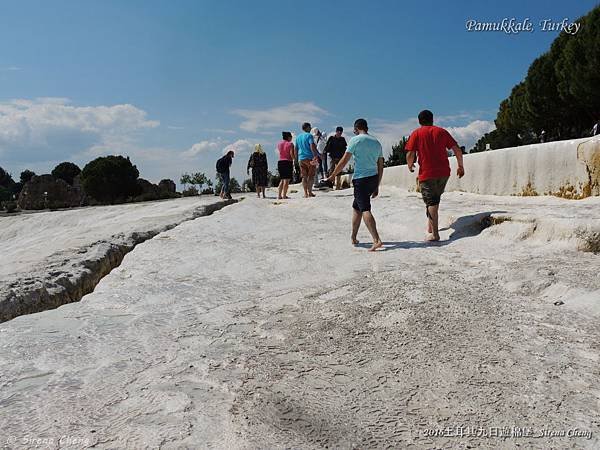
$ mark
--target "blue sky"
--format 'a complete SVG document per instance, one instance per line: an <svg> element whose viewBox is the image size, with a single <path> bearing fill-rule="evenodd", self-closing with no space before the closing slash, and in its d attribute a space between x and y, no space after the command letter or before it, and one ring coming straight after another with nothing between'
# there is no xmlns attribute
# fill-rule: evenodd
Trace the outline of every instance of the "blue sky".
<svg viewBox="0 0 600 450"><path fill-rule="evenodd" d="M459 1L407 2L391 1L329 1L325 2L263 1L35 1L4 2L0 22L0 165L15 175L27 167L43 174L65 159L82 164L103 154L129 154L143 176L155 182L165 177L177 180L183 171L203 171L212 177L216 158L228 147L238 151L234 174L241 178L249 152L256 142L264 145L274 168L276 159L273 149L283 129L298 132L301 121L309 120L326 132L341 124L348 130L356 117L366 117L372 132L384 142L386 149L415 126L415 116L423 107L433 110L441 125L449 127L460 142L470 147L479 136L491 128L499 102L508 95L513 85L521 80L533 59L548 49L557 33L539 31L539 20L577 19L596 5L597 1L511 1L493 2ZM532 19L536 31L517 35L465 31L467 19L493 21L505 18Z"/></svg>

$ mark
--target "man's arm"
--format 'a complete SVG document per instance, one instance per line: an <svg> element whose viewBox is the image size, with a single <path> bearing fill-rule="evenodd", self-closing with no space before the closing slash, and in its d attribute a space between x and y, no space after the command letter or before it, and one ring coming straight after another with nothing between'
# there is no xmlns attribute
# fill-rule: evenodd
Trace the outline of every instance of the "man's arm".
<svg viewBox="0 0 600 450"><path fill-rule="evenodd" d="M460 148L456 143L451 149L453 151L458 163L457 175L460 179L461 178L463 177L465 173L464 171L462 150Z"/></svg>
<svg viewBox="0 0 600 450"><path fill-rule="evenodd" d="M378 176L378 186L376 190L372 195L372 198L376 198L378 196L379 192L379 186L381 182L383 176L384 168L384 158L380 157L377 162Z"/></svg>
<svg viewBox="0 0 600 450"><path fill-rule="evenodd" d="M330 136L327 140L324 150L323 149L323 154L325 154L330 151L329 150L331 145L332 140L332 136Z"/></svg>
<svg viewBox="0 0 600 450"><path fill-rule="evenodd" d="M296 149L293 143L291 148L290 155L292 159L292 160L296 160L297 156L296 153Z"/></svg>
<svg viewBox="0 0 600 450"><path fill-rule="evenodd" d="M312 152L314 158L315 157L320 158L320 155L314 142L312 142L310 147Z"/></svg>
<svg viewBox="0 0 600 450"><path fill-rule="evenodd" d="M416 152L414 151L408 151L406 156L408 168L409 168L410 172L414 172L414 166L416 159Z"/></svg>
<svg viewBox="0 0 600 450"><path fill-rule="evenodd" d="M348 152L345 152L343 156L339 162L336 166L334 170L331 174L327 179L327 181L333 181L338 174L342 171L350 160L352 156L352 154Z"/></svg>

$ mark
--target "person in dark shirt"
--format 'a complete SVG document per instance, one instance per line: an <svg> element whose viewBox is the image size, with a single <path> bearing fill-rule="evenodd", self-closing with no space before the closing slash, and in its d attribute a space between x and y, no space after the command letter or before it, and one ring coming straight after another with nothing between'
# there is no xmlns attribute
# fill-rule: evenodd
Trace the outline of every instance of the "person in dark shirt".
<svg viewBox="0 0 600 450"><path fill-rule="evenodd" d="M331 165L327 174L331 175L340 161L346 151L347 145L346 139L342 136L343 128L339 125L336 129L335 135L329 137L324 150L325 161L328 153L331 159ZM341 175L337 175L336 179L335 190L341 190Z"/></svg>
<svg viewBox="0 0 600 450"><path fill-rule="evenodd" d="M220 193L220 197L224 199L231 199L230 190L230 167L232 164L232 160L234 156L234 151L228 151L227 154L218 160L216 166L217 172L221 178L222 182L222 188Z"/></svg>

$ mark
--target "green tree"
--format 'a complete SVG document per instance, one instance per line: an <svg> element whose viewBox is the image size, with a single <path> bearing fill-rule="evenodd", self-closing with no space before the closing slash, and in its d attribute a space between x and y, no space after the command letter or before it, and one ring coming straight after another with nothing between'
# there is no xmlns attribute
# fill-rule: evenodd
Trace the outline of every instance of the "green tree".
<svg viewBox="0 0 600 450"><path fill-rule="evenodd" d="M118 156L106 156L97 158L86 165L81 173L81 180L83 188L87 195L96 200L103 203L113 203L125 201L129 197L138 194L138 187L137 180L139 176L139 172L135 165L133 165L128 157Z"/></svg>
<svg viewBox="0 0 600 450"><path fill-rule="evenodd" d="M23 171L22 171L20 175L20 181L22 185L24 185L29 181L36 175L33 171L27 169Z"/></svg>
<svg viewBox="0 0 600 450"><path fill-rule="evenodd" d="M235 177L231 177L230 182L230 192L233 193L241 193L242 191L241 187L239 183Z"/></svg>
<svg viewBox="0 0 600 450"><path fill-rule="evenodd" d="M183 189L186 190L188 184L192 184L192 182L191 175L187 173L183 173L180 178L180 184L184 185L183 186Z"/></svg>
<svg viewBox="0 0 600 450"><path fill-rule="evenodd" d="M0 186L0 202L3 202L12 200L13 196L13 194L11 190L3 186Z"/></svg>
<svg viewBox="0 0 600 450"><path fill-rule="evenodd" d="M14 184L15 183L10 173L6 172L3 168L0 167L0 186L10 189Z"/></svg>
<svg viewBox="0 0 600 450"><path fill-rule="evenodd" d="M222 189L223 185L222 178L220 174L218 172L216 175L216 180L214 192L215 195L219 195Z"/></svg>
<svg viewBox="0 0 600 450"><path fill-rule="evenodd" d="M384 163L384 167L390 167L398 165L407 165L405 148L408 138L404 136L400 139L399 143L392 146L392 150L388 158Z"/></svg>
<svg viewBox="0 0 600 450"><path fill-rule="evenodd" d="M577 21L581 23L581 28L577 34L566 39L557 64L558 90L563 100L573 99L582 109L583 116L579 117L578 123L573 126L580 136L582 131L592 125L594 121L600 118L600 6L598 6L589 13Z"/></svg>
<svg viewBox="0 0 600 450"><path fill-rule="evenodd" d="M202 190L202 188L207 182L207 178L205 174L200 172L199 172L192 174L190 177L190 184L197 186L198 186L198 190Z"/></svg>
<svg viewBox="0 0 600 450"><path fill-rule="evenodd" d="M71 162L62 162L53 169L51 174L56 178L63 180L70 185L73 185L74 179L81 173L81 169L75 164Z"/></svg>

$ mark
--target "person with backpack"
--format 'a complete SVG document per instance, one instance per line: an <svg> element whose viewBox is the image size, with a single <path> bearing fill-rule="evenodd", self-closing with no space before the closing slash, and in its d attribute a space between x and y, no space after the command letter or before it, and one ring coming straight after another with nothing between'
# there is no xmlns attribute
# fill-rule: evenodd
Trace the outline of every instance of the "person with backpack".
<svg viewBox="0 0 600 450"><path fill-rule="evenodd" d="M223 199L231 199L230 188L230 169L234 155L234 151L230 150L224 156L217 160L216 167L217 173L220 177L222 182L222 188L219 196Z"/></svg>

